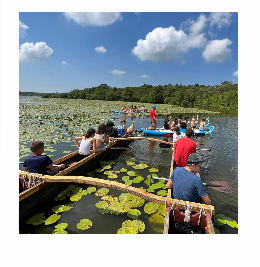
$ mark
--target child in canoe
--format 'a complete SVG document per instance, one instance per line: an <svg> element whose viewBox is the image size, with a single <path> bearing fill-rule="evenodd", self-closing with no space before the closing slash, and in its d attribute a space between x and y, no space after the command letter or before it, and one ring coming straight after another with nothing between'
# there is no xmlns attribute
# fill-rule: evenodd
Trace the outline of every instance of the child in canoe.
<svg viewBox="0 0 260 267"><path fill-rule="evenodd" d="M134 130L134 120L131 126L127 128L126 124L126 120L122 120L118 126L117 125L118 137L121 137L125 135L131 135Z"/></svg>
<svg viewBox="0 0 260 267"><path fill-rule="evenodd" d="M94 137L96 140L96 144L97 148L104 148L109 142L109 137L106 133L107 129L105 124L100 124L102 125L99 125L97 132Z"/></svg>
<svg viewBox="0 0 260 267"><path fill-rule="evenodd" d="M31 173L36 173L48 175L48 169L55 173L56 173L60 170L65 168L65 164L61 164L58 168L53 166L53 162L50 158L50 157L46 155L42 155L44 151L44 142L42 141L35 141L31 144L30 148L34 155L26 157L23 166L25 169L25 171L27 171Z"/></svg>

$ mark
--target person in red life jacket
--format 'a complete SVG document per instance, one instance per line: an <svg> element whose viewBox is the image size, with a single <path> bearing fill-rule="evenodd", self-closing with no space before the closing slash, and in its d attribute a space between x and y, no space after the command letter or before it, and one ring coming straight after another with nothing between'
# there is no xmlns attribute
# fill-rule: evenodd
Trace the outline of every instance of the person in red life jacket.
<svg viewBox="0 0 260 267"><path fill-rule="evenodd" d="M192 128L187 128L186 131L186 137L181 138L177 140L175 144L173 149L173 153L171 165L170 175L171 175L173 171L177 166L180 167L185 167L187 164L187 160L188 156L192 153L196 153L196 142L191 139L194 133Z"/></svg>
<svg viewBox="0 0 260 267"><path fill-rule="evenodd" d="M31 144L30 148L34 155L26 157L23 166L25 169L25 171L27 171L31 173L48 174L48 169L55 173L59 171L60 170L65 168L65 164L61 164L58 168L53 166L53 162L50 158L50 157L46 155L41 155L44 151L44 142L40 141L35 141Z"/></svg>
<svg viewBox="0 0 260 267"><path fill-rule="evenodd" d="M152 109L150 112L151 122L151 127L145 129L149 130L152 129L156 129L159 124L159 122L157 120L156 115L156 111L157 107L158 106L154 105L153 104Z"/></svg>

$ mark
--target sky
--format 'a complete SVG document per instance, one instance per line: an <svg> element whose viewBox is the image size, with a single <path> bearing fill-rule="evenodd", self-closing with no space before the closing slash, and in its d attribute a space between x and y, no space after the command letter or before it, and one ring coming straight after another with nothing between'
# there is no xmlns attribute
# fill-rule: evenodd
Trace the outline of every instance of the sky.
<svg viewBox="0 0 260 267"><path fill-rule="evenodd" d="M68 92L74 89L81 89L99 86L101 84L106 84L113 87L122 88L129 86L154 85L177 84L190 85L194 84L217 85L225 81L231 81L238 84L238 12L232 12L19 12L19 90L25 92Z"/></svg>

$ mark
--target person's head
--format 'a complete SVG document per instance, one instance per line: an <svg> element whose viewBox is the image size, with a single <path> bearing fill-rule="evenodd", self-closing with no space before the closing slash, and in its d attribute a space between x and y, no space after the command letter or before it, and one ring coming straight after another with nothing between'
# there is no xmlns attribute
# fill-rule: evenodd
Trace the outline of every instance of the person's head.
<svg viewBox="0 0 260 267"><path fill-rule="evenodd" d="M176 125L173 130L177 135L180 135L180 130L179 126Z"/></svg>
<svg viewBox="0 0 260 267"><path fill-rule="evenodd" d="M191 138L193 136L194 132L192 128L191 127L187 127L189 128L186 128L186 133L185 133L187 137Z"/></svg>
<svg viewBox="0 0 260 267"><path fill-rule="evenodd" d="M192 119L193 121L197 119L196 118L195 116L192 116Z"/></svg>
<svg viewBox="0 0 260 267"><path fill-rule="evenodd" d="M187 165L191 170L192 172L196 173L200 172L200 171L204 165L204 160L200 155L196 153L193 153L189 155L187 161Z"/></svg>
<svg viewBox="0 0 260 267"><path fill-rule="evenodd" d="M125 124L126 122L126 120L121 120L121 122L119 122Z"/></svg>
<svg viewBox="0 0 260 267"><path fill-rule="evenodd" d="M35 154L39 154L43 153L44 149L44 142L42 141L35 141L31 143L30 147L31 151Z"/></svg>
<svg viewBox="0 0 260 267"><path fill-rule="evenodd" d="M179 114L178 119L182 119L182 114Z"/></svg>
<svg viewBox="0 0 260 267"><path fill-rule="evenodd" d="M184 120L186 121L190 118L186 116Z"/></svg>
<svg viewBox="0 0 260 267"><path fill-rule="evenodd" d="M186 123L184 121L180 123L180 128L185 129L186 129Z"/></svg>
<svg viewBox="0 0 260 267"><path fill-rule="evenodd" d="M97 132L99 134L104 134L106 131L106 126L103 122L103 124L99 125Z"/></svg>
<svg viewBox="0 0 260 267"><path fill-rule="evenodd" d="M116 125L112 122L114 121L108 121L106 124L107 129L108 128L111 128Z"/></svg>
<svg viewBox="0 0 260 267"><path fill-rule="evenodd" d="M170 119L171 117L168 113L166 116L166 119Z"/></svg>
<svg viewBox="0 0 260 267"><path fill-rule="evenodd" d="M156 107L158 106L154 105L153 104L152 109L156 110L158 108Z"/></svg>
<svg viewBox="0 0 260 267"><path fill-rule="evenodd" d="M95 135L96 132L94 128L89 128L87 131L86 136L85 134L85 138L89 138Z"/></svg>
<svg viewBox="0 0 260 267"><path fill-rule="evenodd" d="M206 121L205 117L204 117L200 120L205 121Z"/></svg>

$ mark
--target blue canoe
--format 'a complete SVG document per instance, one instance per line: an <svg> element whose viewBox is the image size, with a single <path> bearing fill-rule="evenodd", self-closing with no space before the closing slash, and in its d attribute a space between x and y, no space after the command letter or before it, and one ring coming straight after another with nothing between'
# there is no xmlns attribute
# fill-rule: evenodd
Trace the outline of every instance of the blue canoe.
<svg viewBox="0 0 260 267"><path fill-rule="evenodd" d="M162 136L164 134L173 134L173 131L164 129L165 128L159 128L152 130L145 130L145 128L141 128L141 132L142 131L144 135L151 135ZM204 130L194 129L194 135L201 135L210 134L212 137L212 132L214 128L214 126L208 126L210 127L205 127ZM185 132L185 130L181 130L180 132Z"/></svg>

